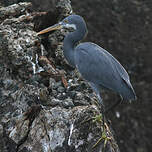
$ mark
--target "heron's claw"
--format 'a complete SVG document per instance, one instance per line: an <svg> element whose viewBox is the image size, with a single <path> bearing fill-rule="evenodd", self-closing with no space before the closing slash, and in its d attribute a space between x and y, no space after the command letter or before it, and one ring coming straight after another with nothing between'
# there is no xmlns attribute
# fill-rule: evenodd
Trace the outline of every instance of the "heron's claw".
<svg viewBox="0 0 152 152"><path fill-rule="evenodd" d="M97 115L94 117L92 117L94 123L95 122L100 122L101 124L103 117L102 119L102 115L100 114L98 115Z"/></svg>
<svg viewBox="0 0 152 152"><path fill-rule="evenodd" d="M104 122L104 116L100 114L101 115L97 115L94 117L92 118L94 119L93 122L97 122L102 123L103 127L102 125L102 133L101 138L99 138L97 142L93 145L93 149L94 148L102 141L104 142L103 148L103 152L105 148L108 141L109 140L111 140L111 137L108 137L106 131L106 124Z"/></svg>
<svg viewBox="0 0 152 152"><path fill-rule="evenodd" d="M107 144L108 140L112 140L111 139L110 137L107 137L107 135L105 131L103 131L102 134L101 138L99 138L99 140L94 144L92 148L94 148L103 140L104 141L103 150L104 150Z"/></svg>

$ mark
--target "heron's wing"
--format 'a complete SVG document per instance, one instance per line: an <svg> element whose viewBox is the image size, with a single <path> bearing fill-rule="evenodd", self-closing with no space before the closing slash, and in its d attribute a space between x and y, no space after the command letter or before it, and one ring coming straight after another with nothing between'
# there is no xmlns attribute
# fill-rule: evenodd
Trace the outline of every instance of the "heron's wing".
<svg viewBox="0 0 152 152"><path fill-rule="evenodd" d="M123 79L127 82L129 82L129 77L126 71L125 70L117 60L109 53L105 50L100 47L99 46L92 43L82 43L76 48L75 55L75 62L78 69L82 76L87 80L96 84L98 84L106 88L119 92L122 86L122 79Z"/></svg>
<svg viewBox="0 0 152 152"><path fill-rule="evenodd" d="M107 53L107 56L110 56L108 57L112 60L110 60L113 66L117 72L117 74L121 75L120 76L125 82L126 83L129 85L132 85L130 83L130 79L128 74L126 70L124 68L118 61L118 60L115 59L110 53L103 49L103 51L106 55Z"/></svg>
<svg viewBox="0 0 152 152"><path fill-rule="evenodd" d="M127 72L124 68L118 61L118 60L115 59L110 53L103 49L103 52L108 55L111 59L111 62L117 72L117 75L118 73L123 80L128 86L129 87L134 91L134 90L130 82L130 80L129 76Z"/></svg>

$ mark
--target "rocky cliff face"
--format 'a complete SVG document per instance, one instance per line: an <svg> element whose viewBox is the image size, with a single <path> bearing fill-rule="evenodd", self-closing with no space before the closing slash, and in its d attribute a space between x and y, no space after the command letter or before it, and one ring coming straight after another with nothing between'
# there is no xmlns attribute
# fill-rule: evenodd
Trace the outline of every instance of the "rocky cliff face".
<svg viewBox="0 0 152 152"><path fill-rule="evenodd" d="M116 152L120 151L106 122L103 131L102 117L99 112L98 105L95 104L96 98L93 94L87 83L82 80L74 69L71 68L66 62L62 54L62 43L64 36L67 31L59 31L52 33L48 36L48 34L40 38L37 36L36 31L51 25L55 23L72 12L70 1L66 0L59 1L53 1L50 10L41 12L35 12L35 4L33 8L31 3L20 3L5 7L0 7L0 90L0 151L3 152L71 152L89 152L91 151L98 152L103 149L108 152Z"/></svg>

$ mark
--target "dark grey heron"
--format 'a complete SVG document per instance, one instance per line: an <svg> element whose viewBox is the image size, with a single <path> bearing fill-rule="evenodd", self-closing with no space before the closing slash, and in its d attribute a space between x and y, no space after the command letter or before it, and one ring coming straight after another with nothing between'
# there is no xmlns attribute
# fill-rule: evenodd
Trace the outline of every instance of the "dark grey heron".
<svg viewBox="0 0 152 152"><path fill-rule="evenodd" d="M64 39L63 49L64 51L64 55L69 64L78 69L78 70L84 79L87 80L96 94L98 98L100 104L104 107L101 95L101 89L108 89L113 91L120 95L122 99L128 101L137 99L133 88L130 82L129 75L121 64L108 52L107 51L96 44L89 42L80 43L80 44L76 46L77 42L78 42L83 39L87 32L87 29L86 24L84 20L81 16L75 15L71 15L67 17L62 21L55 25L43 30L38 33L38 35L54 30L64 28L73 28L74 32L70 32Z"/></svg>

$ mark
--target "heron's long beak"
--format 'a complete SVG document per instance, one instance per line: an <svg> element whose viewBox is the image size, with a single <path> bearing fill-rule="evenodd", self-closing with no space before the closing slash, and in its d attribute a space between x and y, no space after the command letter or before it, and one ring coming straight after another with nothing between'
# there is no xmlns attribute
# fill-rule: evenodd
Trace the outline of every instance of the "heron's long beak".
<svg viewBox="0 0 152 152"><path fill-rule="evenodd" d="M51 31L61 29L62 28L62 24L56 24L43 30L37 33L37 35L40 35Z"/></svg>

